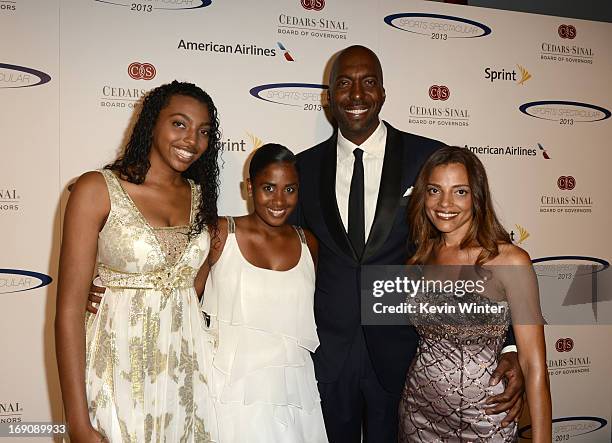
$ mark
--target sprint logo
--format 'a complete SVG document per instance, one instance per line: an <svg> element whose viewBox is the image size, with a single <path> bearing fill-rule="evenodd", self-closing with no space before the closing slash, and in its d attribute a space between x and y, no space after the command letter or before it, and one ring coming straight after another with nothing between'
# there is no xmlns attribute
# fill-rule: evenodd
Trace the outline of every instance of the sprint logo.
<svg viewBox="0 0 612 443"><path fill-rule="evenodd" d="M518 68L521 74L521 78L518 82L518 85L522 85L528 80L533 77L532 76L523 66L517 65Z"/></svg>
<svg viewBox="0 0 612 443"><path fill-rule="evenodd" d="M515 225L516 231L511 229L510 234L511 240L514 244L519 245L526 241L530 234L525 228L520 225L517 224Z"/></svg>
<svg viewBox="0 0 612 443"><path fill-rule="evenodd" d="M252 150L256 150L262 146L263 142L260 138L253 134L248 132L246 132L247 135L251 142L252 146Z"/></svg>
<svg viewBox="0 0 612 443"><path fill-rule="evenodd" d="M506 69L498 69L490 67L486 67L484 70L484 78L492 83L499 81L510 81L514 82L518 85L524 85L528 80L532 78L532 74L524 67L520 65L516 65L517 69L508 70Z"/></svg>

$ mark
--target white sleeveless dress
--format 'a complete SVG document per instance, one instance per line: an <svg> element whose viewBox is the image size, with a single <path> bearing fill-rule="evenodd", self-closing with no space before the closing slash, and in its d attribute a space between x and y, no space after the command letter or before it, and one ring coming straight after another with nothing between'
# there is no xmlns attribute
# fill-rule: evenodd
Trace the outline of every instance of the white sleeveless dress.
<svg viewBox="0 0 612 443"><path fill-rule="evenodd" d="M320 401L311 355L319 345L313 310L313 301L315 285L315 268L302 230L297 228L301 244L301 256L296 266L286 271L276 271L255 267L244 258L236 241L234 220L228 216L228 235L221 257L211 270L204 293L203 309L211 318L211 330L218 334L218 346L214 357L210 386L216 411L220 443L312 443L327 442Z"/></svg>
<svg viewBox="0 0 612 443"><path fill-rule="evenodd" d="M214 338L207 334L194 287L194 278L209 252L210 241L208 231L188 237L189 227L155 228L150 226L112 172L103 169L112 208L98 239L98 270L106 290L97 315L88 315L86 327L86 391L91 422L110 442L135 443L163 442L200 443L216 441L214 410L209 392L208 378L213 351ZM191 181L191 223L200 200L200 189Z"/></svg>

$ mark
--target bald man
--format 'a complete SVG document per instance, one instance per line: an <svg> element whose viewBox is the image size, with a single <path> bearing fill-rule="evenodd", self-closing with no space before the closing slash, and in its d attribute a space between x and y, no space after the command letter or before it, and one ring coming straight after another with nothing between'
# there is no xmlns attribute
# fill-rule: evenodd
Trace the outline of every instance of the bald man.
<svg viewBox="0 0 612 443"><path fill-rule="evenodd" d="M412 326L365 326L361 325L360 279L361 265L404 265L408 257L409 227L406 216L406 190L412 186L421 166L430 154L443 145L438 141L399 131L378 117L385 100L382 67L375 53L363 46L351 46L340 52L332 64L328 94L331 112L338 125L331 138L297 155L300 175L299 202L294 221L313 232L320 242L315 299L315 313L320 345L313 357L321 398L327 433L331 443L352 442L372 442L397 442L398 404L408 369L417 347L418 335ZM493 413L512 409L508 422L520 412L523 383L516 353L505 353L496 372L497 379L507 375L511 381Z"/></svg>

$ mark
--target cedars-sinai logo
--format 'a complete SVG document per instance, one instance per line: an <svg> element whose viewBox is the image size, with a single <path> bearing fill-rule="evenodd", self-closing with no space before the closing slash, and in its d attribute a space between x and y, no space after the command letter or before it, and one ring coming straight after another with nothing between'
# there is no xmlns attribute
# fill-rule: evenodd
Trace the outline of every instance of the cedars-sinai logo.
<svg viewBox="0 0 612 443"><path fill-rule="evenodd" d="M327 97L326 92L329 86L325 85L306 83L280 83L276 84L265 84L251 88L249 92L251 96L260 100L276 104L295 107L307 111L322 111L327 105Z"/></svg>
<svg viewBox="0 0 612 443"><path fill-rule="evenodd" d="M429 89L429 95L431 99L436 100L446 101L450 96L450 91L448 87L443 85L432 85Z"/></svg>
<svg viewBox="0 0 612 443"><path fill-rule="evenodd" d="M156 10L182 10L203 8L211 5L212 0L145 0L147 1L139 0L92 0L95 2L115 6L129 8L130 11L147 13Z"/></svg>
<svg viewBox="0 0 612 443"><path fill-rule="evenodd" d="M325 6L325 0L301 0L301 4L304 9L308 10L321 11Z"/></svg>
<svg viewBox="0 0 612 443"><path fill-rule="evenodd" d="M574 347L574 342L572 338L567 337L565 338L560 338L556 341L555 346L556 351L559 352L571 352Z"/></svg>
<svg viewBox="0 0 612 443"><path fill-rule="evenodd" d="M572 25L567 25L563 24L558 27L558 33L561 38L566 39L573 39L577 36L577 32L576 28Z"/></svg>
<svg viewBox="0 0 612 443"><path fill-rule="evenodd" d="M435 40L445 40L459 38L471 38L484 37L491 34L491 28L484 24L468 19L460 17L445 15L425 13L397 13L389 15L384 18L384 22L395 29L425 36Z"/></svg>
<svg viewBox="0 0 612 443"><path fill-rule="evenodd" d="M2 1L0 1L0 13L16 11L17 7L16 5L16 1L6 0Z"/></svg>
<svg viewBox="0 0 612 443"><path fill-rule="evenodd" d="M131 78L137 80L149 80L153 79L156 75L156 69L153 64L148 63L132 62L128 67L128 73Z"/></svg>
<svg viewBox="0 0 612 443"><path fill-rule="evenodd" d="M560 176L557 181L557 185L560 190L572 190L574 189L576 185L576 181L574 177L572 176Z"/></svg>
<svg viewBox="0 0 612 443"><path fill-rule="evenodd" d="M557 122L562 125L574 125L575 123L594 122L601 121L610 118L612 113L603 107L591 104L578 102L552 100L554 101L538 101L526 103L519 107L519 111L531 117Z"/></svg>
<svg viewBox="0 0 612 443"><path fill-rule="evenodd" d="M10 64L0 63L0 89L5 88L20 88L38 86L49 82L51 79L50 75L38 70L32 68Z"/></svg>

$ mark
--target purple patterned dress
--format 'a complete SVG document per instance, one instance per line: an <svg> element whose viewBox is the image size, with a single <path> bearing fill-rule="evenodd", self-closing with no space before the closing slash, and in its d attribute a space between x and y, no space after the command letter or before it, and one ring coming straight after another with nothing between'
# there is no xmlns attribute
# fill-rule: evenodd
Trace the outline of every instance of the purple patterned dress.
<svg viewBox="0 0 612 443"><path fill-rule="evenodd" d="M420 334L420 340L417 352L409 371L399 407L399 442L512 442L516 440L517 429L515 422L503 429L500 424L506 414L485 415L485 401L490 396L503 392L504 387L502 383L489 388L489 380L497 365L497 358L504 342L510 319L510 313L506 302L495 303L476 294L462 296L462 303L492 304L501 307L501 313L491 313L479 316L478 321L469 314L456 313L424 314L411 314L411 319ZM457 298L452 295L436 295L436 304L441 305L447 303L457 305ZM432 294L418 296L413 302L431 301Z"/></svg>

